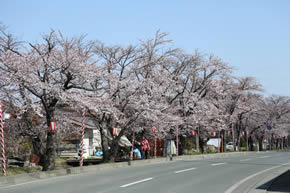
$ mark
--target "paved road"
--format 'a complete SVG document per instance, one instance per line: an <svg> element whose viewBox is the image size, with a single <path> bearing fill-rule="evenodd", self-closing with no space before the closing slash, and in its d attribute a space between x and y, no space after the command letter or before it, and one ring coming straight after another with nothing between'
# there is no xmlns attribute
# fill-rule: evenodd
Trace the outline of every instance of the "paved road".
<svg viewBox="0 0 290 193"><path fill-rule="evenodd" d="M0 193L55 193L59 192L66 193L158 193L203 193L242 192L248 188L254 187L259 179L263 178L267 175L271 175L274 171L283 168L290 168L290 152L268 152L266 153L261 153L244 156L239 156L222 158L218 158L206 160L182 160L141 166L111 169L80 174L53 178L52 179L42 180L16 185L0 187Z"/></svg>

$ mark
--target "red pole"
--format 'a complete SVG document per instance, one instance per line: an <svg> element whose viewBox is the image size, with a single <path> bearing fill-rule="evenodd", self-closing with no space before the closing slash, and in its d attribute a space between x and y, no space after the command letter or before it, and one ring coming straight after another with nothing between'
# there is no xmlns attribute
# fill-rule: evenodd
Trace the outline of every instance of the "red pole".
<svg viewBox="0 0 290 193"><path fill-rule="evenodd" d="M155 135L154 144L155 142L154 147L154 156L156 160L157 154L157 140L156 133L155 131Z"/></svg>
<svg viewBox="0 0 290 193"><path fill-rule="evenodd" d="M82 118L82 126L81 130L82 129L81 144L81 152L80 165L82 168L83 164L83 160L84 146L84 137L85 123L85 109L83 109Z"/></svg>
<svg viewBox="0 0 290 193"><path fill-rule="evenodd" d="M223 149L224 145L224 140L225 130L224 130L221 136L221 151L223 154L224 151L224 147Z"/></svg>
<svg viewBox="0 0 290 193"><path fill-rule="evenodd" d="M178 125L176 128L176 156L178 156L178 142L179 144L178 137Z"/></svg>
<svg viewBox="0 0 290 193"><path fill-rule="evenodd" d="M6 161L5 150L4 135L4 127L3 118L2 109L2 105L0 102L0 130L1 140L2 156L2 171L4 176L6 176Z"/></svg>
<svg viewBox="0 0 290 193"><path fill-rule="evenodd" d="M198 126L198 130L196 136L196 147L198 153L199 151L199 140L200 130Z"/></svg>
<svg viewBox="0 0 290 193"><path fill-rule="evenodd" d="M220 153L220 130L217 132L219 132L218 135L218 153Z"/></svg>
<svg viewBox="0 0 290 193"><path fill-rule="evenodd" d="M133 155L134 147L135 140L135 136L134 127L132 130L133 134L132 139L132 143L131 154L130 158L132 162L133 159Z"/></svg>
<svg viewBox="0 0 290 193"><path fill-rule="evenodd" d="M236 151L235 147L236 147L235 141L234 130L234 125L232 122L232 139L233 147L233 151Z"/></svg>
<svg viewBox="0 0 290 193"><path fill-rule="evenodd" d="M153 126L152 129L152 131L154 135L154 156L155 160L157 156L157 134L156 136L157 130L155 126Z"/></svg>

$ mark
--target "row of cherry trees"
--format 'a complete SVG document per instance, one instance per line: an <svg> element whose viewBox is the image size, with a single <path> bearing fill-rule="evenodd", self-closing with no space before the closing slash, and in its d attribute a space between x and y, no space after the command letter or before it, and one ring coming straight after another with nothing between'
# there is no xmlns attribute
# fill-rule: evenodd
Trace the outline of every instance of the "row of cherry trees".
<svg viewBox="0 0 290 193"><path fill-rule="evenodd" d="M199 137L201 144L205 143L214 131L220 131L225 134L227 130L231 130L234 135L235 145L239 145L241 132L246 131L261 143L268 133L265 129L267 120L271 120L274 124L271 134L283 137L288 136L289 131L290 101L289 97L273 96L265 98L261 95L262 87L251 77L233 77L231 66L216 56L197 52L189 54L180 49L172 48L171 41L167 39L167 34L158 31L153 39L141 41L137 45L119 46L109 46L97 41L89 41L83 36L70 38L63 36L62 33L53 31L43 36L43 40L39 42L20 42L2 26L0 38L0 78L1 100L10 105L10 111L18 118L6 122L9 129L8 136L14 137L21 136L29 137L32 141L35 153L40 156L44 170L54 169L56 147L57 141L68 134L78 131L67 121L70 117L66 114L57 113L59 108L69 106L76 114L85 109L87 115L96 125L100 131L102 138L103 155L105 161L115 159L119 148L118 143L122 135L131 135L134 127L136 132L142 132L150 136L152 126L157 126L157 135L161 138L174 138L176 128L180 129L178 134L190 136L192 130L199 128ZM106 131L112 133L114 127L121 128L119 135L110 142L105 136ZM52 132L49 128L51 121L56 121L57 132Z"/></svg>

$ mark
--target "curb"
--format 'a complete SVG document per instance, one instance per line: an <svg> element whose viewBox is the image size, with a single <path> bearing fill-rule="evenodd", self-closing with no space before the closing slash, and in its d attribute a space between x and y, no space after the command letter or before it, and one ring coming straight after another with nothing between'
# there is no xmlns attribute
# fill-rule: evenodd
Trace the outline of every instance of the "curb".
<svg viewBox="0 0 290 193"><path fill-rule="evenodd" d="M51 178L60 176L80 174L82 173L98 171L115 168L119 168L137 166L142 166L150 164L155 164L173 161L182 160L200 160L217 158L238 156L261 153L262 152L233 152L229 153L206 154L200 155L185 155L177 157L170 157L153 159L143 160L138 160L126 162L112 163L108 163L97 165L81 167L74 167L66 169L61 169L57 170L29 173L14 175L15 176L0 177L0 187L7 185L13 185L43 179Z"/></svg>

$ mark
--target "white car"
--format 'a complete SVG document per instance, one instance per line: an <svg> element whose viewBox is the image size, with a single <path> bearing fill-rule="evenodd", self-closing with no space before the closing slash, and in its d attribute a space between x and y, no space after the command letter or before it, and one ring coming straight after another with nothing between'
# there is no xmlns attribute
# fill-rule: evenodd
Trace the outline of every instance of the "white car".
<svg viewBox="0 0 290 193"><path fill-rule="evenodd" d="M233 148L233 144L234 143L230 142L226 144L226 150L232 150Z"/></svg>

